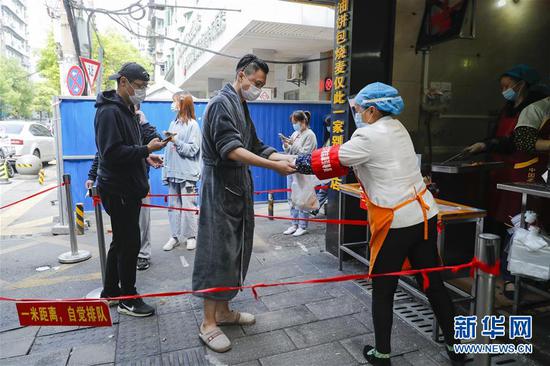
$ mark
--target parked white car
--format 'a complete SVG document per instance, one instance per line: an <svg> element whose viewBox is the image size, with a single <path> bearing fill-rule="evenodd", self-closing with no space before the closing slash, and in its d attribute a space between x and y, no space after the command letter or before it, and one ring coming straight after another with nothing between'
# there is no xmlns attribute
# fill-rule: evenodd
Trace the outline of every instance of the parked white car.
<svg viewBox="0 0 550 366"><path fill-rule="evenodd" d="M55 143L54 138L47 127L39 123L33 122L14 120L8 120L6 121L0 121L0 146L4 146L8 153L13 153L15 158L23 155L32 154L40 158L43 164L55 159Z"/></svg>

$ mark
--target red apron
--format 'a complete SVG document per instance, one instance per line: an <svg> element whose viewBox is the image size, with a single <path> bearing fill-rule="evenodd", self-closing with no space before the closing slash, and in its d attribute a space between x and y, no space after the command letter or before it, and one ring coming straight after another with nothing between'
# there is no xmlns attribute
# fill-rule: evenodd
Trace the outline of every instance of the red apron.
<svg viewBox="0 0 550 366"><path fill-rule="evenodd" d="M546 171L548 158L546 154L539 154L517 151L510 154L503 154L493 153L492 157L494 161L503 161L506 165L501 169L497 169L491 172L490 188L489 193L489 206L488 215L500 222L505 223L510 223L510 217L520 213L521 209L521 194L497 189L497 183L524 182L533 183L542 181L541 175ZM496 137L508 137L512 135L518 121L519 114L508 116L501 115L497 126ZM539 137L548 133L549 123L540 130Z"/></svg>

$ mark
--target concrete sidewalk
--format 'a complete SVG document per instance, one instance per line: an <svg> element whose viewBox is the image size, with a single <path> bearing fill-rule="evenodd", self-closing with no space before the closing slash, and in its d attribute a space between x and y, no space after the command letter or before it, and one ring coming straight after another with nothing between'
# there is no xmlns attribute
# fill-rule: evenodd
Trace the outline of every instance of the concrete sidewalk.
<svg viewBox="0 0 550 366"><path fill-rule="evenodd" d="M221 355L206 349L197 336L201 317L201 301L193 296L184 296L146 300L156 306L156 316L141 319L120 315L112 310L113 328L19 327L14 304L0 303L0 365L215 365L268 366L298 365L333 366L365 364L361 348L367 343L374 344L371 317L371 299L367 290L360 283L348 282L322 285L283 286L259 289L260 298L256 301L250 291L240 293L232 303L234 309L254 313L257 318L256 324L248 327L234 326L223 328L233 343L232 350ZM95 254L91 260L73 265L56 264L56 256L68 248L68 238L34 237L27 240L4 241L1 246L4 251L0 273L2 295L17 297L81 297L101 284L94 229L79 237L79 245ZM312 224L307 235L297 238L281 235L289 222L258 219L256 223L255 247L246 283L291 281L339 275L336 258L324 252L324 224ZM163 252L161 248L168 238L167 213L153 209L152 220L153 255L151 268L138 274L137 289L143 293L190 289L194 252L178 247L170 252ZM450 365L443 348L395 316L392 343L392 365ZM365 268L353 262L345 264L344 273L364 272ZM286 204L277 204L277 214L286 214ZM38 273L34 269L42 265L50 265L50 270ZM513 364L537 364L516 360ZM257 212L266 212L265 207L258 206Z"/></svg>

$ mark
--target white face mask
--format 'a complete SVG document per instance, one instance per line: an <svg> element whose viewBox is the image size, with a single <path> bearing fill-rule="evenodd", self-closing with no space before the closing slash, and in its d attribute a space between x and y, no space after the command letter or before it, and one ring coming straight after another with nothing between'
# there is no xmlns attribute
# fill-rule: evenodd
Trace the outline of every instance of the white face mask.
<svg viewBox="0 0 550 366"><path fill-rule="evenodd" d="M174 102L172 102L171 107L171 111L177 111L176 103Z"/></svg>
<svg viewBox="0 0 550 366"><path fill-rule="evenodd" d="M247 89L245 89L241 87L241 94L243 98L244 99L248 101L253 101L257 99L261 93L261 89L257 87L251 83L250 87ZM246 79L250 82L250 80Z"/></svg>
<svg viewBox="0 0 550 366"><path fill-rule="evenodd" d="M142 88L138 89L133 87L129 84L128 84L134 91L134 95L130 95L130 93L127 94L129 94L129 98L132 103L132 104L137 105L135 104L140 104L145 100L146 96L146 88Z"/></svg>
<svg viewBox="0 0 550 366"><path fill-rule="evenodd" d="M253 85L252 85L247 89L241 89L241 93L243 98L248 101L253 101L257 99L260 95L261 93L261 89Z"/></svg>

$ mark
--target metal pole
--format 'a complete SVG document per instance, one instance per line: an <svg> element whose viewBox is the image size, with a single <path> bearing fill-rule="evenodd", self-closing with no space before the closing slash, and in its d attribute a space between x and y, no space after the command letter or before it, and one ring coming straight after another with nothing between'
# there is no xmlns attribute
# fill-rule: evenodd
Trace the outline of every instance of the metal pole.
<svg viewBox="0 0 550 366"><path fill-rule="evenodd" d="M106 248L104 232L104 226L102 214L102 207L99 201L95 206L96 229L97 231L98 245L100 260L101 269L102 277L102 282L103 284L105 279L106 257ZM92 188L92 197L97 197L98 195L97 189L94 185Z"/></svg>
<svg viewBox="0 0 550 366"><path fill-rule="evenodd" d="M272 193L268 193L268 216L273 216L274 214L274 200L273 195ZM273 220L274 219L270 217L269 220Z"/></svg>
<svg viewBox="0 0 550 366"><path fill-rule="evenodd" d="M493 315L495 292L496 276L476 269L477 274L476 295L476 313L478 324L477 328L476 341L477 344L491 344L490 338L486 336L482 338L481 333L482 327L479 325L484 316ZM500 237L496 235L487 233L483 233L479 235L479 245L477 249L476 256L479 260L490 265L494 265L499 255ZM474 355L474 365L479 366L488 366L491 362L489 353L479 354Z"/></svg>
<svg viewBox="0 0 550 366"><path fill-rule="evenodd" d="M94 208L96 221L96 225L98 244L99 253L101 270L102 282L102 286L105 282L105 277L106 259L107 257L106 252L106 248L104 232L104 226L102 214L102 207L100 202L96 202L98 203L94 203ZM103 286L93 290L86 295L86 298L100 298ZM91 197L94 198L99 196L97 189L94 185L91 190Z"/></svg>
<svg viewBox="0 0 550 366"><path fill-rule="evenodd" d="M58 258L60 263L75 263L83 261L91 258L91 252L83 250L79 251L78 249L75 225L75 218L72 209L71 181L70 174L63 174L63 181L65 186L65 190L67 205L67 213L68 219L70 240L71 248L71 252L62 253Z"/></svg>
<svg viewBox="0 0 550 366"><path fill-rule="evenodd" d="M102 77L103 69L103 48L100 44L99 46L98 55L98 61L100 62L100 66L97 72L99 73L96 82L97 82L96 87L96 95L99 95L101 92Z"/></svg>

